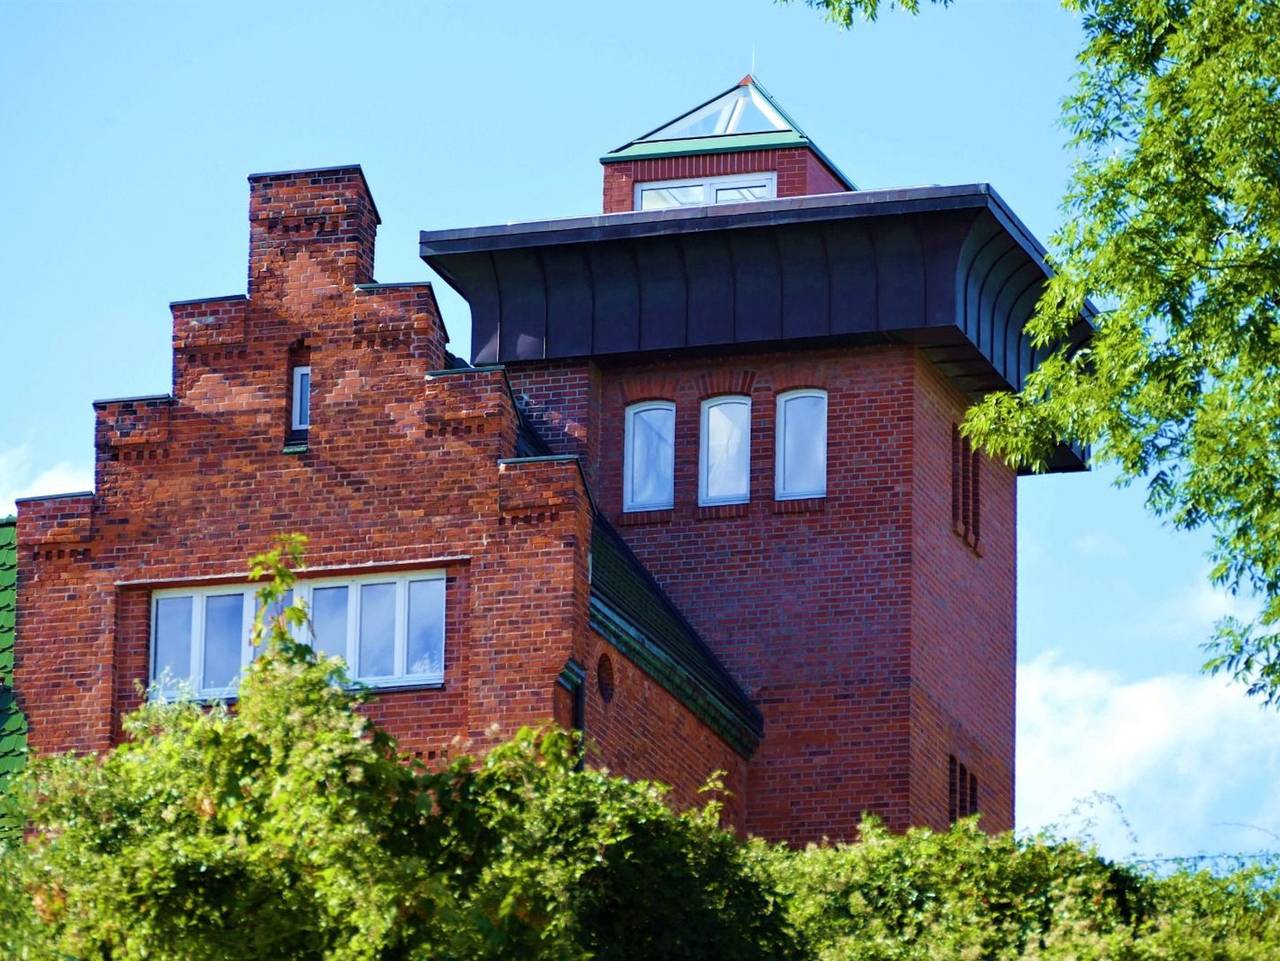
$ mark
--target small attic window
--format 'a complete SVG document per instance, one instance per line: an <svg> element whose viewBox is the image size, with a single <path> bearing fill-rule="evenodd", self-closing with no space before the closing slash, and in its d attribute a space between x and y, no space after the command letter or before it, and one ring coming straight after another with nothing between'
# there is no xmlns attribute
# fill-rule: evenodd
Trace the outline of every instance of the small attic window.
<svg viewBox="0 0 1280 961"><path fill-rule="evenodd" d="M753 82L738 86L666 125L644 136L640 141L655 141L783 131L793 129L792 125L757 87Z"/></svg>
<svg viewBox="0 0 1280 961"><path fill-rule="evenodd" d="M298 432L309 430L310 418L311 366L295 366L292 371L291 431Z"/></svg>
<svg viewBox="0 0 1280 961"><path fill-rule="evenodd" d="M777 180L775 172L762 172L754 174L725 176L682 180L643 182L635 185L634 208L640 210L658 210L700 205L742 202L775 198Z"/></svg>

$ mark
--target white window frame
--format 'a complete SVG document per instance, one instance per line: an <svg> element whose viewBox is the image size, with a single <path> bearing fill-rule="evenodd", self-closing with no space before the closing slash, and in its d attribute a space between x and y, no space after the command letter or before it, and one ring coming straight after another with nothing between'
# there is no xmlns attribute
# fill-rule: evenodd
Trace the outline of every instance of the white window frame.
<svg viewBox="0 0 1280 961"><path fill-rule="evenodd" d="M642 210L642 195L644 190L661 189L676 187L701 187L703 191L703 199L698 203L681 205L685 207L716 204L715 191L723 188L759 185L763 184L769 193L767 199L774 199L777 195L777 173L770 171L763 171L758 173L694 178L684 178L672 180L639 182L633 186L633 207L637 212ZM658 209L681 209L680 207Z"/></svg>
<svg viewBox="0 0 1280 961"><path fill-rule="evenodd" d="M675 420L676 406L673 401L655 400L635 403L627 406L624 421L623 484L623 512L637 512L672 509L674 505L675 471L675 439L676 427ZM672 436L673 458L671 491L669 498L662 502L640 503L635 501L633 491L633 477L634 455L633 448L635 415L654 409L670 411L672 415Z"/></svg>
<svg viewBox="0 0 1280 961"><path fill-rule="evenodd" d="M202 684L205 648L206 604L208 598L240 593L242 597L242 630L240 657L241 672L252 661L253 649L250 638L255 610L255 586L234 583L197 588L175 588L152 591L149 657L149 679L153 685L161 679L156 676L159 601L165 598L191 598L191 621L189 639L189 674L186 678L174 677L169 681L181 687L182 691L167 689L159 693L162 698L171 699L188 692L201 699L221 699L235 695L236 683L223 687L208 687Z"/></svg>
<svg viewBox="0 0 1280 961"><path fill-rule="evenodd" d="M407 674L408 607L409 582L446 579L446 573L442 568L404 572L298 579L293 587L293 603L304 602L309 612L314 589L341 586L347 588L347 636L344 657L348 666L348 674L357 684L380 689L407 687L437 686L444 682L443 665L447 650L447 588L442 590L440 615L442 627L441 670L431 673ZM250 664L255 652L250 637L257 606L256 585L233 583L211 586L166 588L152 591L149 657L149 676L152 683L156 683L158 600L167 597L192 597L192 619L190 645L190 676L171 679L201 700L235 698L238 683L219 688L204 687L200 683L204 652L204 614L206 598L240 592L244 597L242 626L241 671ZM363 584L396 584L394 655L396 674L374 677L359 676L359 626L361 591ZM161 699L174 699L181 691L155 689ZM309 644L309 636L299 639Z"/></svg>
<svg viewBox="0 0 1280 961"><path fill-rule="evenodd" d="M310 407L311 367L307 365L293 367L292 375L291 412L291 430L309 430L310 422ZM304 391L301 386L304 374L307 378L308 389ZM305 413L305 422L302 421Z"/></svg>
<svg viewBox="0 0 1280 961"><path fill-rule="evenodd" d="M829 465L829 406L828 393L825 389L803 388L777 394L775 437L775 500L792 500L823 497L827 495L827 473L824 469L823 484L820 489L789 491L784 489L785 443L787 427L786 408L789 401L804 397L815 397L823 400L823 415L822 436L824 448L824 464Z"/></svg>
<svg viewBox="0 0 1280 961"><path fill-rule="evenodd" d="M725 394L702 400L700 418L699 468L699 506L712 506L729 504L748 503L750 499L751 461L751 399L749 395ZM710 413L713 408L726 404L743 405L747 410L746 486L743 495L713 497L708 495L709 467Z"/></svg>

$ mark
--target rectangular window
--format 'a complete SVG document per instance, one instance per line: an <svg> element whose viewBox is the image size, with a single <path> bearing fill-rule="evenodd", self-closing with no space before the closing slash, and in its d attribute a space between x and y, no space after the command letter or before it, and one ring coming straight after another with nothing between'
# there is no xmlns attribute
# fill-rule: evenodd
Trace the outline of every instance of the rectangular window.
<svg viewBox="0 0 1280 961"><path fill-rule="evenodd" d="M310 366L298 366L293 368L292 379L291 431L304 431L309 429L310 423L310 408L311 370Z"/></svg>
<svg viewBox="0 0 1280 961"><path fill-rule="evenodd" d="M674 444L675 404L665 401L650 401L631 405L626 409L624 429L624 511L630 512L673 508L674 500Z"/></svg>
<svg viewBox="0 0 1280 961"><path fill-rule="evenodd" d="M633 207L638 210L657 210L710 204L733 203L775 198L776 194L776 172L769 172L639 183L634 187Z"/></svg>
<svg viewBox="0 0 1280 961"><path fill-rule="evenodd" d="M444 666L445 578L443 570L400 574L300 580L285 602L302 601L311 618L303 636L320 654L344 657L354 680L374 686L405 686L442 683ZM224 587L164 590L153 593L151 678L162 696L174 696L181 686L200 698L233 697L241 673L257 653L250 642L256 596L254 587Z"/></svg>
<svg viewBox="0 0 1280 961"><path fill-rule="evenodd" d="M803 389L779 394L777 402L777 436L775 454L776 488L775 495L778 500L824 497L826 492L827 430L827 396L825 390Z"/></svg>
<svg viewBox="0 0 1280 961"><path fill-rule="evenodd" d="M952 754L948 759L948 820L953 823L960 819L979 813L979 789L977 777L961 762Z"/></svg>
<svg viewBox="0 0 1280 961"><path fill-rule="evenodd" d="M974 546L980 538L981 515L979 475L980 457L979 452L973 448L969 439L963 437L957 425L952 425L952 488L951 492L953 528Z"/></svg>
<svg viewBox="0 0 1280 961"><path fill-rule="evenodd" d="M699 504L704 506L747 502L749 497L750 449L751 431L750 418L751 406L749 396L721 396L703 401L701 408L699 486Z"/></svg>

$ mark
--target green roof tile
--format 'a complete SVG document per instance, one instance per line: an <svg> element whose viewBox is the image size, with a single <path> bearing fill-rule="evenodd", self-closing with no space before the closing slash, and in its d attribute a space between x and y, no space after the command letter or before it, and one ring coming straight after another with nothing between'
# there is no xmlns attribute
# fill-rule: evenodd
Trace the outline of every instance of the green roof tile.
<svg viewBox="0 0 1280 961"><path fill-rule="evenodd" d="M0 791L4 791L4 780L10 775L22 769L25 763L27 748L27 724L12 687L13 679L13 651L15 638L17 565L16 519L12 517L0 518ZM15 830L20 826L9 824L0 814L0 834Z"/></svg>
<svg viewBox="0 0 1280 961"><path fill-rule="evenodd" d="M603 517L596 515L591 548L592 570L591 625L746 757L753 753L764 730L760 711L723 666L614 529Z"/></svg>

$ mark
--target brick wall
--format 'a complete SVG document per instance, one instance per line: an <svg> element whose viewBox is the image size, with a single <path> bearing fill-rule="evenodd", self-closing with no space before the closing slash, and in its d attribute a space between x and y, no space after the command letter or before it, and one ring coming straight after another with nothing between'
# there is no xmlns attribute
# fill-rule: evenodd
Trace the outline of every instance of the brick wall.
<svg viewBox="0 0 1280 961"><path fill-rule="evenodd" d="M946 824L947 753L957 753L981 779L989 827L1009 826L1012 794L1013 594L1013 475L984 463L982 556L951 531L949 431L965 400L910 346L719 356L704 356L645 363L531 362L511 365L510 378L518 401L543 423L553 448L585 454L599 504L765 714L765 738L748 766L746 825L754 833L797 841L851 836L862 811L877 813L897 829L911 823ZM829 402L828 496L820 501L773 501L775 405L778 392L804 386L826 388ZM621 513L623 415L630 402L662 398L676 401L675 509L633 516ZM703 509L696 504L700 400L729 391L752 397L751 503Z"/></svg>
<svg viewBox="0 0 1280 961"><path fill-rule="evenodd" d="M603 178L603 212L608 213L634 210L634 186L639 183L687 178L716 176L773 171L777 172L777 197L789 197L845 191L846 187L814 152L806 147L797 147L656 158L605 163Z"/></svg>
<svg viewBox="0 0 1280 961"><path fill-rule="evenodd" d="M961 419L967 402L932 365L920 358L916 371L913 486L913 554L919 558L912 591L913 676L912 823L946 827L949 755L957 757L979 780L979 804L985 828L999 830L1013 828L1014 787L1016 522L1016 475L1004 465L979 456L981 524L977 544L971 544L952 524L952 429Z"/></svg>
<svg viewBox="0 0 1280 961"><path fill-rule="evenodd" d="M716 736L688 709L605 640L595 635L587 658L586 729L592 762L631 778L655 780L674 786L670 798L680 808L704 805L709 798L698 790L714 771L724 772L725 821L743 831L746 827L747 761ZM613 694L607 702L601 693L600 672L601 658L606 656L612 669Z"/></svg>
<svg viewBox="0 0 1280 961"><path fill-rule="evenodd" d="M96 492L86 496L25 501L19 506L19 595L16 688L30 719L32 744L40 751L104 749L120 736L120 716L138 703L137 684L148 681L151 591L207 578L238 584L249 557L286 530L308 535L307 565L328 575L390 569L443 569L446 573L445 684L379 693L367 710L427 761L442 756L457 737L483 750L496 723L504 736L523 725L546 723L556 714L556 679L570 657L594 667L603 642L587 626L592 507L576 461L513 460L519 421L502 371L439 372L445 365L445 333L429 284L373 284L372 272L376 209L359 168L251 177L250 294L173 304L173 395L96 404ZM603 761L626 773L672 781L680 802L694 801L697 787L717 768L735 768L740 795L743 763L686 709L614 651L619 690L608 707L590 697L587 722ZM312 366L311 425L300 451L289 436L290 364L303 356Z"/></svg>

